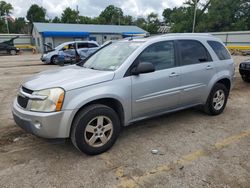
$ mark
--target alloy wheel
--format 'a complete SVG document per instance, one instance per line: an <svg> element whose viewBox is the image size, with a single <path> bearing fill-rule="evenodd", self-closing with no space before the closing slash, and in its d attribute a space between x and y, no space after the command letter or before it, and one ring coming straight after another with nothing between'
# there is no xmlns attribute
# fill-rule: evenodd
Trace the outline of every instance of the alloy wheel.
<svg viewBox="0 0 250 188"><path fill-rule="evenodd" d="M219 90L217 91L216 91L213 97L213 105L214 109L218 111L219 110L222 108L225 102L225 94L223 90Z"/></svg>
<svg viewBox="0 0 250 188"><path fill-rule="evenodd" d="M85 141L91 146L94 147L100 147L106 144L110 139L113 133L113 124L110 118L109 118L105 116L98 116L94 118L87 124L87 125L85 129L84 136Z"/></svg>

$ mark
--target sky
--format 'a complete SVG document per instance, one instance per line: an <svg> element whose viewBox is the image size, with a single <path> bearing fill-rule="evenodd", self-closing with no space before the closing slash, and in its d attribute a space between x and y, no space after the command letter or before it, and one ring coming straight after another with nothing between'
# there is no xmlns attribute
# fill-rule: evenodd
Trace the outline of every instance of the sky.
<svg viewBox="0 0 250 188"><path fill-rule="evenodd" d="M32 4L37 4L44 7L47 11L46 17L51 19L56 16L60 16L62 12L66 7L70 7L76 10L77 4L80 15L94 17L98 16L101 12L103 10L109 5L114 5L118 7L122 8L125 15L131 15L134 17L144 17L148 14L152 12L156 13L161 17L162 13L165 8L171 8L182 5L185 0L5 0L6 2L11 3L14 8L11 14L15 17L25 17L28 9Z"/></svg>

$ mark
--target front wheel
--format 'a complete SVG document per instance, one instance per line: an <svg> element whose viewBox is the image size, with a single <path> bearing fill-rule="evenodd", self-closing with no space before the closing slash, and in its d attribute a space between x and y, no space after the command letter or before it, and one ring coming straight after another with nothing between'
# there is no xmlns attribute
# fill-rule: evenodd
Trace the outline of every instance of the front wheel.
<svg viewBox="0 0 250 188"><path fill-rule="evenodd" d="M224 84L218 83L216 83L212 89L206 103L204 107L204 110L207 114L212 115L218 115L222 113L223 112L226 105L229 93L229 91Z"/></svg>
<svg viewBox="0 0 250 188"><path fill-rule="evenodd" d="M49 63L53 64L57 64L58 60L57 58L59 57L56 55L55 55L51 57L51 62Z"/></svg>
<svg viewBox="0 0 250 188"><path fill-rule="evenodd" d="M74 120L72 127L71 134L71 138L72 142L76 148L85 153L90 155L94 155L102 153L106 151L113 146L119 134L120 130L120 121L118 116L116 112L111 108L107 106L98 104L94 104L87 107L78 113Z"/></svg>

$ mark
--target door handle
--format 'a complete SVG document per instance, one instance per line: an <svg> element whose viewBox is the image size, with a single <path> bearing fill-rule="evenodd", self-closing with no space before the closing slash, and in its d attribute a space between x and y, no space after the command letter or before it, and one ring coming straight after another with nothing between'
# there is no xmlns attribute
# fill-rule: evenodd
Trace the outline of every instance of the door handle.
<svg viewBox="0 0 250 188"><path fill-rule="evenodd" d="M209 65L206 67L206 70L210 70L214 68L213 67Z"/></svg>
<svg viewBox="0 0 250 188"><path fill-rule="evenodd" d="M168 76L171 77L176 77L180 75L174 72L173 72Z"/></svg>

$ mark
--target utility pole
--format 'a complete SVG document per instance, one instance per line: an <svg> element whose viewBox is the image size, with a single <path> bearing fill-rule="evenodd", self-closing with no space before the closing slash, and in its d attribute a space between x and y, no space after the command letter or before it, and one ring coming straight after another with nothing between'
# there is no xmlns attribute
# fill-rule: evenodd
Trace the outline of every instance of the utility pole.
<svg viewBox="0 0 250 188"><path fill-rule="evenodd" d="M8 17L7 12L6 10L5 20L7 28L8 35L9 33L9 27L8 23L8 19L7 15Z"/></svg>
<svg viewBox="0 0 250 188"><path fill-rule="evenodd" d="M79 14L78 5L76 5L77 18L76 22L79 23Z"/></svg>
<svg viewBox="0 0 250 188"><path fill-rule="evenodd" d="M197 0L195 0L195 4L194 13L193 22L192 33L196 32L195 31L196 18L197 6Z"/></svg>

